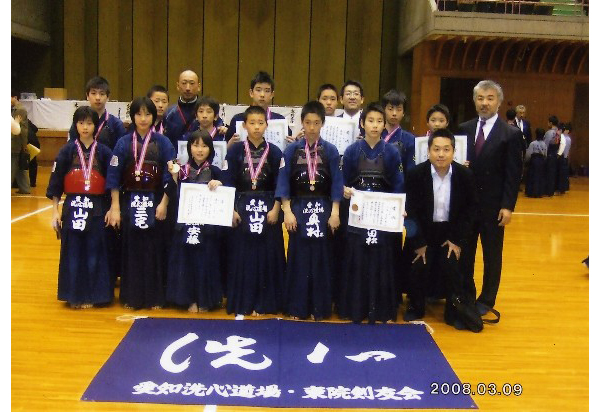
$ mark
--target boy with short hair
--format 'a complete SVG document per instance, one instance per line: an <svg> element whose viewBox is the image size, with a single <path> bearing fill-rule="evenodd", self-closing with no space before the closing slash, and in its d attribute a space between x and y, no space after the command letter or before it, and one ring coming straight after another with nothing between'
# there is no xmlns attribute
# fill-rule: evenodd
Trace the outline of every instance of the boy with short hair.
<svg viewBox="0 0 600 412"><path fill-rule="evenodd" d="M407 240L407 246L414 252L410 274L409 304L403 317L406 322L422 318L425 313L425 301L428 281L434 270L442 275L446 285L446 303L444 317L446 323L460 329L466 328L457 319L456 309L453 304L457 297L462 303L465 298L461 276L458 266L462 248L472 227L477 202L473 173L467 168L453 161L455 146L455 138L448 129L438 129L433 132L428 141L429 159L408 172L406 182L406 205L407 221L412 221L417 228Z"/></svg>
<svg viewBox="0 0 600 412"><path fill-rule="evenodd" d="M91 108L99 115L99 125L95 132L94 138L107 146L112 150L115 146L118 139L127 133L122 121L114 115L110 114L106 111L106 106L110 93L109 83L106 79L100 76L95 76L86 83L86 96ZM79 136L74 123L72 125L69 131L68 141L73 140Z"/></svg>
<svg viewBox="0 0 600 412"><path fill-rule="evenodd" d="M201 96L197 101L195 107L196 119L192 127L196 129L205 130L209 133L213 141L225 141L225 135L220 132L217 125L219 109L219 103L211 97ZM187 140L191 132L185 134L183 140Z"/></svg>
<svg viewBox="0 0 600 412"><path fill-rule="evenodd" d="M282 285L285 278L285 258L281 220L279 219L280 209L280 200L274 196L280 166L282 162L282 152L278 147L265 141L264 134L268 124L267 113L261 106L252 105L243 114L244 127L248 133L248 138L243 142L234 143L228 151L226 157L228 167L225 175L226 185L236 188L236 199L233 217L233 228L230 233L228 253L227 276L227 312L242 315L274 314L280 311L282 304L281 295Z"/></svg>
<svg viewBox="0 0 600 412"><path fill-rule="evenodd" d="M386 124L381 137L385 142L393 145L399 150L402 161L400 167L400 171L404 173L415 166L415 136L411 133L401 128L401 122L404 117L407 99L405 94L392 89L385 94L382 99L382 105L385 111Z"/></svg>
<svg viewBox="0 0 600 412"><path fill-rule="evenodd" d="M153 130L156 132L164 135L164 115L168 106L168 94L167 90L164 86L158 85L154 85L149 89L147 93L147 97L151 99L155 105L157 110L157 118L155 123L153 126Z"/></svg>
<svg viewBox="0 0 600 412"><path fill-rule="evenodd" d="M327 83L320 86L318 91L317 100L325 107L325 116L335 116L335 111L337 107L338 103L338 92L336 87L333 84Z"/></svg>
<svg viewBox="0 0 600 412"><path fill-rule="evenodd" d="M360 123L360 119L362 111L361 109L364 99L363 87L360 82L353 80L347 80L341 88L340 97L340 101L343 105L344 111L339 117L352 120L356 125L356 130L357 138L364 135L364 130Z"/></svg>
<svg viewBox="0 0 600 412"><path fill-rule="evenodd" d="M271 104L274 94L275 85L273 80L269 74L263 71L259 71L250 82L249 96L252 100L251 106L259 106L265 109L267 121L274 119L286 119L283 115L271 111L269 107ZM232 117L229 127L225 135L225 138L228 143L228 149L234 143L240 140L239 136L236 132L236 122L244 120L244 113L238 113ZM288 126L288 141L292 141L294 140L291 136L291 131Z"/></svg>
<svg viewBox="0 0 600 412"><path fill-rule="evenodd" d="M439 103L434 105L427 111L426 115L426 119L428 130L426 136L428 137L436 130L449 127L450 118L450 114L449 109L444 104Z"/></svg>

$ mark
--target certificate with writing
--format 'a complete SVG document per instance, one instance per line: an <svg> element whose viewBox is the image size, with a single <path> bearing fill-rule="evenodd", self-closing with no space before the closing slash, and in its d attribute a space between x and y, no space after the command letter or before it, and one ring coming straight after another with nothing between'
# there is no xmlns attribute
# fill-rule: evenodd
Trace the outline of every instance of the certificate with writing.
<svg viewBox="0 0 600 412"><path fill-rule="evenodd" d="M230 227L232 226L232 219L234 207L235 195L235 188L231 187L219 186L216 190L210 191L207 184L202 184L182 183L180 193L177 223L194 224L207 224Z"/></svg>
<svg viewBox="0 0 600 412"><path fill-rule="evenodd" d="M213 159L212 164L222 170L227 152L227 142L223 141L213 141L214 151L215 149L215 154Z"/></svg>
<svg viewBox="0 0 600 412"><path fill-rule="evenodd" d="M288 132L288 123L287 119L273 119L268 121L268 126L264 134L264 137L267 142L273 144L283 151L286 146L286 139ZM242 121L236 121L236 133L240 136L240 140L243 141L247 139L248 132L244 129Z"/></svg>
<svg viewBox="0 0 600 412"><path fill-rule="evenodd" d="M328 116L320 132L320 136L325 140L335 145L340 155L343 155L347 147L353 143L356 139L355 132L356 128L354 122L348 119Z"/></svg>
<svg viewBox="0 0 600 412"><path fill-rule="evenodd" d="M402 193L391 193L360 191L354 189L353 194L350 200L349 215L348 225L365 229L374 229L389 232L403 232L403 224L406 194Z"/></svg>
<svg viewBox="0 0 600 412"><path fill-rule="evenodd" d="M178 143L177 152L177 160L180 165L186 165L188 161L187 142L188 141L184 141L180 140L176 143Z"/></svg>
<svg viewBox="0 0 600 412"><path fill-rule="evenodd" d="M467 135L455 135L455 144L454 159L452 159L458 163L463 164L467 161ZM415 137L415 163L418 164L423 162L428 159L428 137L425 136L421 137Z"/></svg>

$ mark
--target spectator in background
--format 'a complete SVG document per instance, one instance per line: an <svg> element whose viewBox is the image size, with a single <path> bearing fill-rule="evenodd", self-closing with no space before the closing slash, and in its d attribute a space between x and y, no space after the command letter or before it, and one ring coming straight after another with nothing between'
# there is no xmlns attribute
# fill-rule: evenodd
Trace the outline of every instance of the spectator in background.
<svg viewBox="0 0 600 412"><path fill-rule="evenodd" d="M16 179L18 190L16 193L21 194L30 194L30 188L29 177L25 169L21 169L19 160L22 152L27 152L28 136L28 123L27 112L20 104L18 100L17 93L13 92L11 98L11 116L19 123L20 129L20 134L11 134L11 183Z"/></svg>

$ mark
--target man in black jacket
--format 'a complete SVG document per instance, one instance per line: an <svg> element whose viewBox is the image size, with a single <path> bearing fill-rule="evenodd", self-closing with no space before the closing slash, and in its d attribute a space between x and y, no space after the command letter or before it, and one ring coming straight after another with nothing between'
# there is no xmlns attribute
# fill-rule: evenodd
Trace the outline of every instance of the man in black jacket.
<svg viewBox="0 0 600 412"><path fill-rule="evenodd" d="M408 239L407 246L415 253L409 277L409 294L410 302L404 317L405 322L421 318L424 314L427 285L432 270L440 273L444 281L446 293L446 305L444 317L447 324L463 329L456 321L456 314L451 302L453 295L464 300L464 283L458 267L461 251L472 230L473 217L477 208L476 194L473 173L466 167L453 161L455 144L455 138L448 129L438 129L431 134L428 143L429 159L408 171L406 181L406 202L407 220L415 223L415 229Z"/></svg>
<svg viewBox="0 0 600 412"><path fill-rule="evenodd" d="M488 312L487 307L494 307L500 282L504 233L504 228L510 221L517 199L522 166L521 147L522 133L518 128L508 125L498 115L498 110L503 99L503 93L500 85L490 80L483 80L474 87L473 98L478 117L459 125L460 133L467 135L467 140L469 166L474 173L479 204L473 232L463 251L463 258L461 265L466 282L466 290L473 298L476 293L474 278L474 268L477 240L480 235L483 252L484 269L482 290L477 300L479 312L483 315Z"/></svg>

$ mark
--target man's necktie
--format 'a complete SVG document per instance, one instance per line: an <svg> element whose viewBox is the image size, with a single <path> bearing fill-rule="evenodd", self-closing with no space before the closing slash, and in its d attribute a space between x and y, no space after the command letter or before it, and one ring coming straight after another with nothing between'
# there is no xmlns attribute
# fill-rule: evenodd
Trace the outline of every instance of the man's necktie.
<svg viewBox="0 0 600 412"><path fill-rule="evenodd" d="M485 142L484 134L483 129L485 123L485 119L481 119L480 121L480 125L478 134L475 143L475 156L478 157Z"/></svg>

